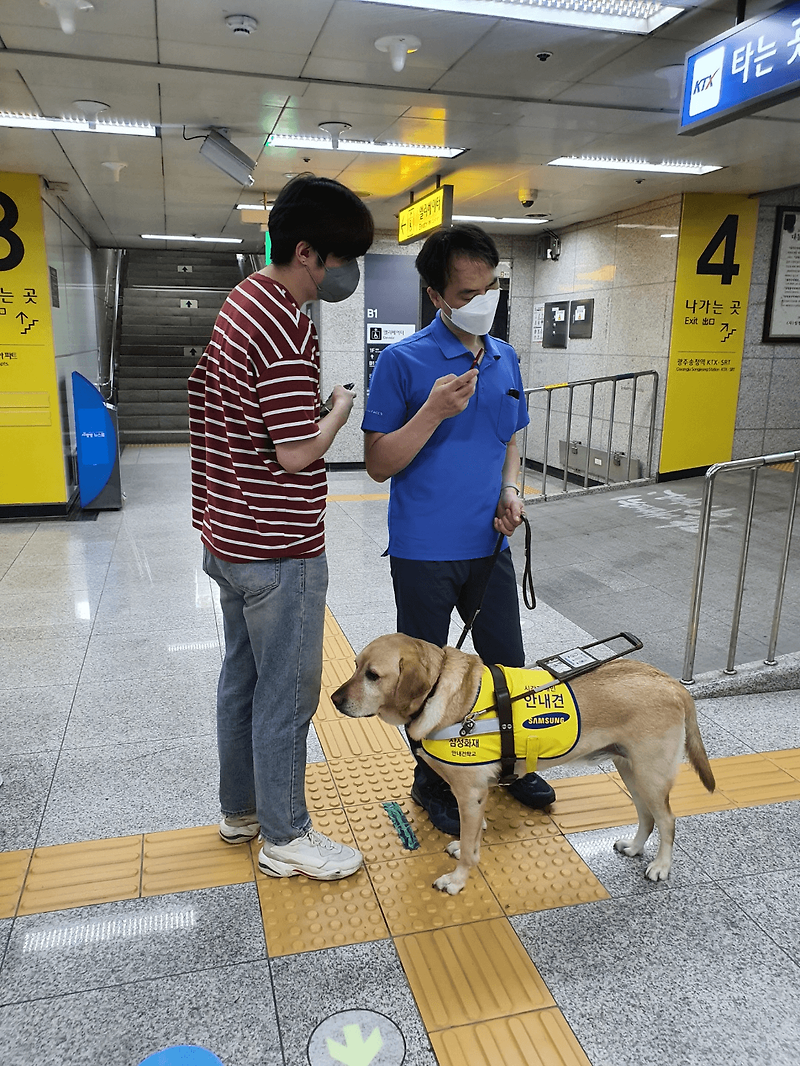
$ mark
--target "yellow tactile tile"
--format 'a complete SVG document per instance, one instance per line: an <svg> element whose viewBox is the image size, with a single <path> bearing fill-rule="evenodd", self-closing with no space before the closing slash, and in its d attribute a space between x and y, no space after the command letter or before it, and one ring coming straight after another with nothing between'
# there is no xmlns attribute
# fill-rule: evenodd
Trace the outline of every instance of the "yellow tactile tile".
<svg viewBox="0 0 800 1066"><path fill-rule="evenodd" d="M395 800L399 802L407 799L413 782L414 758L404 744L405 749L385 754L337 759L329 764L334 782L345 807L362 804Z"/></svg>
<svg viewBox="0 0 800 1066"><path fill-rule="evenodd" d="M554 1006L554 1000L510 925L505 919L495 919L397 938L395 945L425 1025L429 1032L446 1028ZM460 1060L473 1066L471 1058ZM505 1061L498 1057L493 1065Z"/></svg>
<svg viewBox="0 0 800 1066"><path fill-rule="evenodd" d="M522 840L535 837L559 835L559 829L551 818L543 812L527 808L516 800L503 787L495 787L490 790L485 814L486 828L483 835L483 844L490 844L513 840Z"/></svg>
<svg viewBox="0 0 800 1066"><path fill-rule="evenodd" d="M13 917L16 912L32 853L32 849L28 849L0 854L0 918Z"/></svg>
<svg viewBox="0 0 800 1066"><path fill-rule="evenodd" d="M506 914L515 915L609 898L609 894L564 837L556 836L493 845L481 848L480 867L488 884L503 907Z"/></svg>
<svg viewBox="0 0 800 1066"><path fill-rule="evenodd" d="M407 752L408 748L398 729L385 724L378 718L349 719L341 718L337 721L330 721L315 719L315 728L324 751L328 759L333 760L355 756L367 756L394 751Z"/></svg>
<svg viewBox="0 0 800 1066"><path fill-rule="evenodd" d="M347 807L345 811L358 847L362 852L367 863L383 862L421 854L440 854L452 838L441 833L433 827L426 815L408 799L396 800L403 811L419 843L419 848L411 850L404 847L398 833L381 804L376 803Z"/></svg>
<svg viewBox="0 0 800 1066"><path fill-rule="evenodd" d="M139 897L142 856L142 836L132 836L84 843L35 848L18 909L18 914L33 914L92 904L135 898Z"/></svg>
<svg viewBox="0 0 800 1066"><path fill-rule="evenodd" d="M788 749L788 750L768 752L764 753L765 758L775 763L782 769L795 778L800 780L800 749Z"/></svg>
<svg viewBox="0 0 800 1066"><path fill-rule="evenodd" d="M440 1066L512 1066L592 1066L560 1011L556 1007L472 1025L430 1033L430 1040Z"/></svg>
<svg viewBox="0 0 800 1066"><path fill-rule="evenodd" d="M736 804L718 789L713 794L707 791L695 772L688 764L681 764L677 777L670 794L670 806L677 817L735 808Z"/></svg>
<svg viewBox="0 0 800 1066"><path fill-rule="evenodd" d="M502 916L502 909L480 871L473 871L465 888L458 895L449 895L434 888L433 883L438 877L454 868L456 860L443 852L438 855L412 853L413 857L368 865L368 871L391 935L396 936L473 922Z"/></svg>
<svg viewBox="0 0 800 1066"><path fill-rule="evenodd" d="M249 847L245 845L230 845L222 841L216 825L144 835L142 871L142 896L150 896L241 883L254 880L254 871Z"/></svg>
<svg viewBox="0 0 800 1066"><path fill-rule="evenodd" d="M389 493L373 493L371 494L354 494L332 495L327 496L328 502L348 502L389 500Z"/></svg>
<svg viewBox="0 0 800 1066"><path fill-rule="evenodd" d="M560 779L555 783L556 801L549 810L550 816L562 832L569 833L628 824L637 820L635 807L627 794L610 774L601 773L586 776Z"/></svg>
<svg viewBox="0 0 800 1066"><path fill-rule="evenodd" d="M348 659L336 658L327 659L323 663L322 684L319 703L316 711L315 720L347 720L333 704L330 697L333 692L352 676L354 668L354 660L352 656Z"/></svg>
<svg viewBox="0 0 800 1066"><path fill-rule="evenodd" d="M389 936L375 893L364 869L345 879L331 882L316 881L300 876L288 878L274 878L258 874L257 883L268 953L272 957L385 939Z"/></svg>
<svg viewBox="0 0 800 1066"><path fill-rule="evenodd" d="M740 806L762 805L798 798L798 781L774 762L759 754L715 759L712 766L719 791Z"/></svg>
<svg viewBox="0 0 800 1066"><path fill-rule="evenodd" d="M305 780L305 790L307 806L310 812L318 810L341 807L341 801L332 777L329 765L324 763L307 764Z"/></svg>

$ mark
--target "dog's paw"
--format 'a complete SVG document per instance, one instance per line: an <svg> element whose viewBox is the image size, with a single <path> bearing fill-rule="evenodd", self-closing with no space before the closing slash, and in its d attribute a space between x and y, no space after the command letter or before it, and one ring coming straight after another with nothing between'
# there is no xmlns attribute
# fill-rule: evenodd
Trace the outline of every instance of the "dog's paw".
<svg viewBox="0 0 800 1066"><path fill-rule="evenodd" d="M655 882L667 880L670 874L671 864L669 861L660 861L657 859L648 865L645 871L645 876L650 880Z"/></svg>
<svg viewBox="0 0 800 1066"><path fill-rule="evenodd" d="M446 853L457 860L460 859L460 840L454 840L447 845L445 849Z"/></svg>
<svg viewBox="0 0 800 1066"><path fill-rule="evenodd" d="M633 839L617 839L614 844L615 850L630 857L634 857L643 854L644 849L643 845L636 845Z"/></svg>
<svg viewBox="0 0 800 1066"><path fill-rule="evenodd" d="M444 874L437 879L432 885L440 891L452 895L456 894L461 890L462 885L454 880L452 874Z"/></svg>

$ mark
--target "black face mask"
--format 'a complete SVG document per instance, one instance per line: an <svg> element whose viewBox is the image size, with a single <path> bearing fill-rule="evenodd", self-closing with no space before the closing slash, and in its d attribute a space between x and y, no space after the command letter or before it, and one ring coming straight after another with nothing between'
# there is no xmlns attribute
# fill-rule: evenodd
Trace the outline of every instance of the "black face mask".
<svg viewBox="0 0 800 1066"><path fill-rule="evenodd" d="M355 259L342 266L334 267L326 267L318 253L318 259L325 270L325 274L322 280L317 286L317 298L326 302L340 302L351 296L357 288L360 278L359 266Z"/></svg>

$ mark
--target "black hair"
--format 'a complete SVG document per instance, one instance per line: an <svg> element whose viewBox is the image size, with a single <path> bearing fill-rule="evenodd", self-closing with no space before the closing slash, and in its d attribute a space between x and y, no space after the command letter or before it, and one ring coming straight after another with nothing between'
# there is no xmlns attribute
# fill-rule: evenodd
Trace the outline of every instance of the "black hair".
<svg viewBox="0 0 800 1066"><path fill-rule="evenodd" d="M329 254L348 260L364 254L372 244L374 233L374 223L369 209L355 193L336 180L305 173L292 178L281 190L269 215L268 226L271 243L271 262L277 265L290 264L298 242L307 241L324 261Z"/></svg>
<svg viewBox="0 0 800 1066"><path fill-rule="evenodd" d="M471 224L458 224L449 228L436 231L426 240L416 258L415 265L424 283L438 293L442 293L449 280L454 257L461 256L486 263L489 267L496 268L499 262L498 250L491 236L478 226Z"/></svg>

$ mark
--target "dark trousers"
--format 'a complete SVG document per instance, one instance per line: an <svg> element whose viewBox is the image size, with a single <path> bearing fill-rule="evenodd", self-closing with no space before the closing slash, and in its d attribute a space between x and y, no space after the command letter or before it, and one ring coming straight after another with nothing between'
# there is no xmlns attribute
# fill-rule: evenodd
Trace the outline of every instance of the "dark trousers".
<svg viewBox="0 0 800 1066"><path fill-rule="evenodd" d="M510 549L500 553L492 566L492 557L459 561L425 561L390 558L397 614L397 631L442 647L448 642L451 617L454 607L466 625L480 603L480 610L470 633L476 652L485 663L524 667L525 657L521 631L517 583ZM427 780L439 777L418 759L415 776ZM408 737L413 752L419 748L419 743Z"/></svg>

